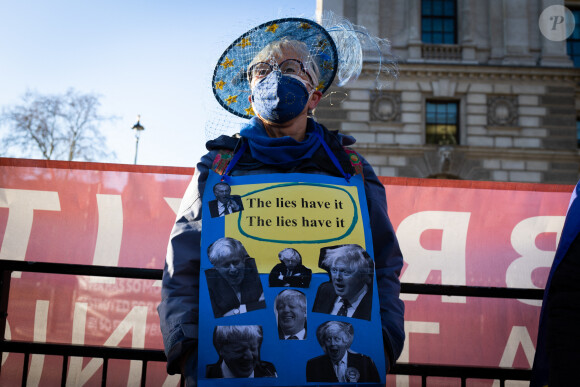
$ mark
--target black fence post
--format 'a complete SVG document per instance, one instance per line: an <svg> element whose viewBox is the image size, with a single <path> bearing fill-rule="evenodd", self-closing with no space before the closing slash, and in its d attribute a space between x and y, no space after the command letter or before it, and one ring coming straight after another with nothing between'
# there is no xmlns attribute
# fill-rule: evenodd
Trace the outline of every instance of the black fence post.
<svg viewBox="0 0 580 387"><path fill-rule="evenodd" d="M0 339L0 375L2 370L2 362L1 360L4 352L5 334L8 312L8 305L10 285L12 271L6 268L1 259L0 261Z"/></svg>

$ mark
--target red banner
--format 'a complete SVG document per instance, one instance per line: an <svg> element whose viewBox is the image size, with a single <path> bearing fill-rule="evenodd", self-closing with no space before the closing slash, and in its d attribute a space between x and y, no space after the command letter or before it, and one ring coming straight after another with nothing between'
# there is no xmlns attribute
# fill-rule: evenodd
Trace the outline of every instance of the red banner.
<svg viewBox="0 0 580 387"><path fill-rule="evenodd" d="M0 259L163 269L168 238L180 200L193 173L193 168L176 168L0 159ZM387 190L389 213L406 259L401 279L405 282L529 288L544 286L560 233L573 186L388 178L381 178ZM13 273L6 338L17 340L146 348L163 348L156 308L160 298L160 283L150 280L110 279L79 276ZM530 368L533 359L539 312L539 301L489 299L417 295L403 295L406 303L406 343L400 362L433 363ZM28 378L30 385L52 385L60 381L62 358L32 355ZM72 385L100 385L102 360L70 358L68 382ZM114 361L109 364L109 382L114 385L132 385L140 382L140 362ZM22 373L23 355L3 354L0 385L19 384ZM178 378L166 376L163 364L151 364L147 372L149 386L177 386ZM388 385L402 386L421 382L407 376L389 377Z"/></svg>

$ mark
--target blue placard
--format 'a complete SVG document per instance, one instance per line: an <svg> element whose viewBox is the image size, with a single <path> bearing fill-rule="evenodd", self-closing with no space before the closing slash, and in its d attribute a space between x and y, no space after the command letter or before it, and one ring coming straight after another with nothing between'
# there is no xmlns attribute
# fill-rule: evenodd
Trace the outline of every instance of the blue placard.
<svg viewBox="0 0 580 387"><path fill-rule="evenodd" d="M365 385L385 385L386 371L371 235L362 178L356 175L347 182L342 178L321 175L299 174L275 174L228 177L226 184L217 173L210 172L204 194L200 278L198 386L276 386L358 384Z"/></svg>

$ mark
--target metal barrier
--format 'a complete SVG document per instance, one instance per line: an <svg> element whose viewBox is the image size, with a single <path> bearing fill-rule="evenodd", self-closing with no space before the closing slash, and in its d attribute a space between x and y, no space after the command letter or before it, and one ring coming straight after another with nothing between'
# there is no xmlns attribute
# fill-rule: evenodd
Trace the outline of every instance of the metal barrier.
<svg viewBox="0 0 580 387"><path fill-rule="evenodd" d="M141 378L141 386L145 386L147 375L147 366L149 362L165 362L166 358L163 350L149 349L138 349L97 346L37 343L12 340L6 340L4 334L6 326L11 276L12 272L32 272L52 274L75 275L157 280L162 278L162 270L154 269L128 268L21 261L0 260L0 331L2 335L0 342L0 359L3 353L21 353L25 355L23 370L28 370L30 354L58 355L63 357L61 385L65 387L69 357L79 357L100 358L104 359L101 386L106 386L108 363L109 359L139 360L143 362ZM505 380L530 381L531 369L464 366L407 363L397 363L389 373L399 375L422 376L422 386L427 386L427 377L448 377L461 379L461 385L465 387L467 379L480 379L499 380L501 387L505 386ZM543 299L543 289L502 288L444 285L419 284L401 283L401 293L495 298ZM28 372L22 372L22 386L26 386ZM3 369L0 363L0 374ZM183 386L183 377L180 384Z"/></svg>
<svg viewBox="0 0 580 387"><path fill-rule="evenodd" d="M65 386L67 375L69 357L77 357L99 358L103 359L101 385L106 386L108 371L108 360L113 359L138 360L143 362L141 377L141 386L145 386L147 378L147 366L149 362L166 362L166 356L162 350L154 349L138 349L114 347L60 344L35 343L11 340L5 340L5 336L11 276L13 271L71 275L81 275L107 277L157 280L162 278L162 270L154 269L128 268L85 265L3 260L0 260L0 330L2 334L0 342L0 359L3 353L24 353L24 361L22 377L22 386L26 386L28 373L23 371L28 370L30 354L37 354L63 356L61 379L61 386ZM182 377L181 385L185 384Z"/></svg>
<svg viewBox="0 0 580 387"><path fill-rule="evenodd" d="M423 387L427 386L427 377L444 377L457 378L461 380L461 386L465 387L468 379L477 379L500 380L500 387L504 387L507 380L514 381L531 381L531 369L492 367L485 367L404 363L397 363L390 372L391 374L421 376ZM401 293L432 295L461 296L489 298L499 298L539 300L543 299L544 289L506 288L471 286L445 285L423 284L401 283Z"/></svg>

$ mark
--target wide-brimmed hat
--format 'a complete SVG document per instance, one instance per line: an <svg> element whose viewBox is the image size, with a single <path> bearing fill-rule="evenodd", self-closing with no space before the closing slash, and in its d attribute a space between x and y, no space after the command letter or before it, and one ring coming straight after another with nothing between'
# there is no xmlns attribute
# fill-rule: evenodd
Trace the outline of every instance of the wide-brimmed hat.
<svg viewBox="0 0 580 387"><path fill-rule="evenodd" d="M323 93L331 86L336 74L339 60L336 45L333 39L326 29L312 20L301 18L285 18L271 21L260 25L243 34L230 45L221 56L215 68L212 79L213 92L220 105L233 114L245 118L250 118L255 115L248 98L251 94L251 90L247 75L248 66L259 52L270 43L284 39L304 42L309 51L309 59L315 62L320 72L318 83L315 88Z"/></svg>

